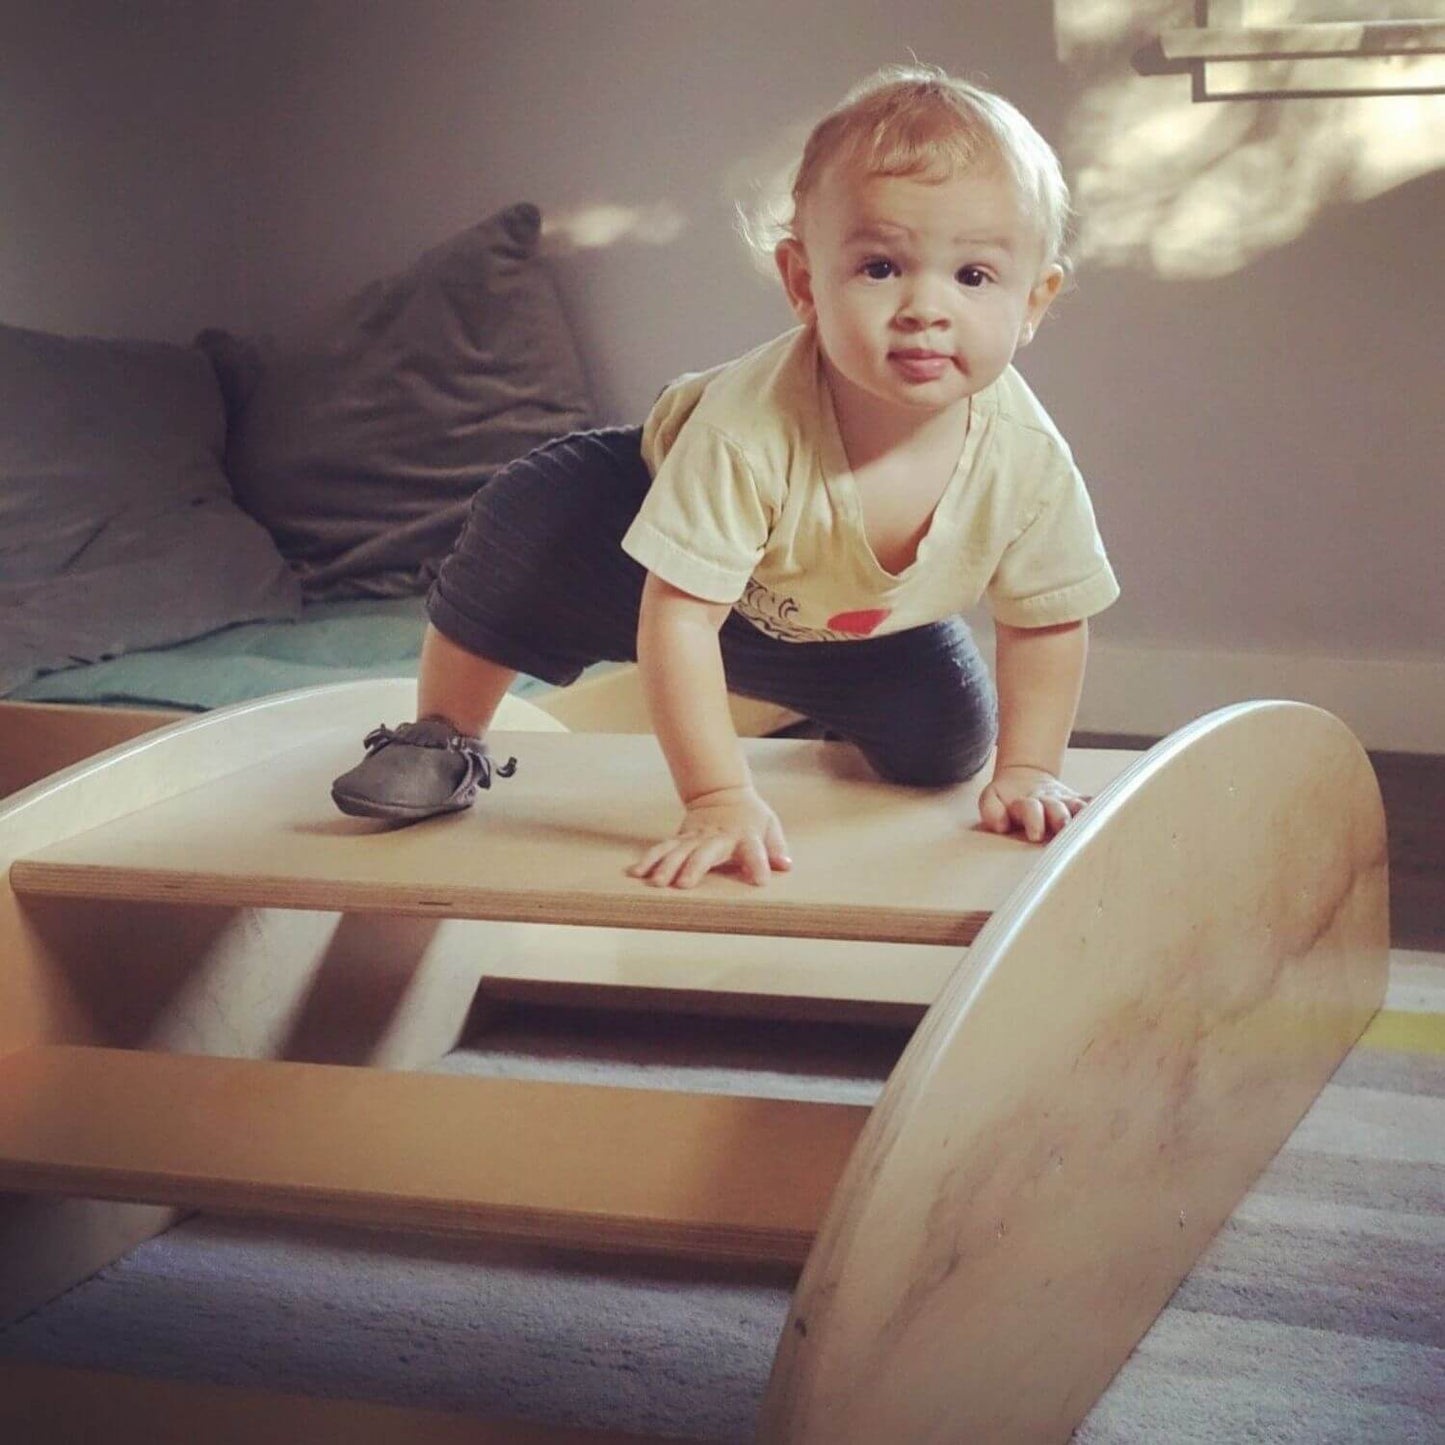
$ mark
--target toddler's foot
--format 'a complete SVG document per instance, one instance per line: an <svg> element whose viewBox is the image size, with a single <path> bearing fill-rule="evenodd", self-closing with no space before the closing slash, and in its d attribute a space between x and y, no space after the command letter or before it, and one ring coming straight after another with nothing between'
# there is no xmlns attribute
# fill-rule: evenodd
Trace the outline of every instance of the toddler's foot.
<svg viewBox="0 0 1445 1445"><path fill-rule="evenodd" d="M510 777L516 768L515 758L496 766L485 744L478 738L459 733L441 719L428 719L391 728L379 726L363 739L367 754L359 765L335 779L331 793L336 806L347 815L411 822L435 815L463 810L472 804L479 788L490 788L493 776Z"/></svg>

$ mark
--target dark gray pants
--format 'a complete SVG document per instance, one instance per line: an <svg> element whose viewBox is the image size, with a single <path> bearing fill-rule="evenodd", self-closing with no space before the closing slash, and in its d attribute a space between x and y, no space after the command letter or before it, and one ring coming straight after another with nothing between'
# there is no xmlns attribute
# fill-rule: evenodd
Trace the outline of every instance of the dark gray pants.
<svg viewBox="0 0 1445 1445"><path fill-rule="evenodd" d="M636 628L645 572L619 545L651 481L640 455L640 428L620 428L574 434L551 442L509 465L475 494L464 530L427 598L431 622L450 640L480 656L551 683L566 686L591 662L635 660ZM937 786L970 777L985 763L996 733L995 690L970 632L961 617L878 637L838 642L792 642L771 638L734 611L719 633L726 676L731 691L787 707L857 745L880 776L902 783Z"/></svg>

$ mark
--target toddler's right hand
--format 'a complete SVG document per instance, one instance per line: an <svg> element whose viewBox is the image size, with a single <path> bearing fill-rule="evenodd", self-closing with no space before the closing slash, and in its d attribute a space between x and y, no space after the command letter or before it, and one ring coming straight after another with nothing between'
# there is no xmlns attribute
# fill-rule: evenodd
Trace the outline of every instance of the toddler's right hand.
<svg viewBox="0 0 1445 1445"><path fill-rule="evenodd" d="M718 790L691 800L675 836L655 845L627 872L655 887L695 887L710 871L735 865L747 882L762 886L772 871L785 871L792 867L781 825L775 813L751 786Z"/></svg>

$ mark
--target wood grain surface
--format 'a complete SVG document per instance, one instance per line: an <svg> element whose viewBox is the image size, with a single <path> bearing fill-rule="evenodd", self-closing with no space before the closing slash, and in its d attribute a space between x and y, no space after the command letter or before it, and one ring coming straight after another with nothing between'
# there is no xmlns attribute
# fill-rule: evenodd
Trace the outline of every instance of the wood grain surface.
<svg viewBox="0 0 1445 1445"><path fill-rule="evenodd" d="M1388 966L1386 836L1379 792L1365 752L1337 719L1304 705L1260 702L1223 710L1183 729L1146 756L1069 829L984 931L905 1049L854 1151L795 1294L763 1413L764 1445L1035 1444L1066 1441L1232 1209L1279 1148L1381 1004Z"/></svg>
<svg viewBox="0 0 1445 1445"><path fill-rule="evenodd" d="M692 891L652 888L626 876L625 867L650 843L673 832L680 812L656 741L636 735L531 733L492 737L496 756L518 755L517 777L495 783L472 810L399 829L341 817L329 802L328 780L355 761L356 745L327 739L240 768L226 776L45 848L11 865L16 893L507 920L938 944L966 944L1042 855L1039 846L983 832L977 827L977 798L983 779L945 790L910 789L878 782L851 747L831 742L765 739L744 743L757 783L782 817L797 865L760 888L717 874ZM1071 753L1064 774L1085 792L1099 789L1133 759L1133 753Z"/></svg>
<svg viewBox="0 0 1445 1445"><path fill-rule="evenodd" d="M160 1203L231 1213L529 1240L580 1248L801 1264L868 1109L859 1106L433 1074L51 1045L0 1058L0 1189Z"/></svg>

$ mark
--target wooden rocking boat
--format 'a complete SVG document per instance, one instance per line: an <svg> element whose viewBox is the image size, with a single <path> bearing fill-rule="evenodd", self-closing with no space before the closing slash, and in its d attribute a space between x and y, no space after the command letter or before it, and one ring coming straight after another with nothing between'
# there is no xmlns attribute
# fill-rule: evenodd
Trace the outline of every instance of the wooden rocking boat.
<svg viewBox="0 0 1445 1445"><path fill-rule="evenodd" d="M534 706L509 698L494 744L523 762L472 814L393 831L336 816L324 786L376 720L408 713L410 682L320 688L206 715L133 740L19 793L0 810L0 855L8 872L0 931L0 1252L0 1320L54 1297L190 1209L500 1236L610 1254L665 1253L801 1267L757 1435L787 1445L1066 1441L1232 1208L1288 1135L1382 1002L1387 966L1386 829L1368 758L1337 719L1299 703L1247 703L1202 718L1144 754L1072 752L1067 775L1097 800L1045 850L973 829L975 784L937 795L878 784L842 745L775 739L747 743L754 770L786 823L799 865L761 891L720 876L691 893L647 889L621 874L634 847L666 831L675 807L660 755L649 738L566 732ZM922 1017L874 1108L420 1073L453 1045L477 996L489 991L825 1017ZM11 1366L0 1372L12 1419L106 1421L109 1439L256 1438L325 1438L322 1415L362 1440L619 1441L619 1434L417 1416L333 1402L276 1399L260 1414L225 1391ZM286 1061L289 1012L323 971L336 1029L353 1031L366 1066Z"/></svg>

